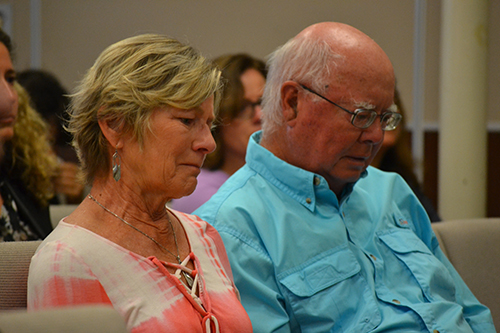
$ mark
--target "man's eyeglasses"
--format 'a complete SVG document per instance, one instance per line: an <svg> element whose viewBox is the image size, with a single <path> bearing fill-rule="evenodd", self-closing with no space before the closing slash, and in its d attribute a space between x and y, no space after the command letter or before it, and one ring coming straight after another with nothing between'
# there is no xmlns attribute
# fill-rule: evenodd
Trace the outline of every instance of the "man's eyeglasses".
<svg viewBox="0 0 500 333"><path fill-rule="evenodd" d="M388 111L380 115L378 115L376 111L372 110L361 109L357 109L352 112L346 109L302 84L299 84L302 88L312 93L334 105L346 112L352 115L351 120L351 124L360 129L365 129L372 125L377 117L380 117L381 125L382 130L386 131L390 131L395 129L402 119L402 115L400 113Z"/></svg>

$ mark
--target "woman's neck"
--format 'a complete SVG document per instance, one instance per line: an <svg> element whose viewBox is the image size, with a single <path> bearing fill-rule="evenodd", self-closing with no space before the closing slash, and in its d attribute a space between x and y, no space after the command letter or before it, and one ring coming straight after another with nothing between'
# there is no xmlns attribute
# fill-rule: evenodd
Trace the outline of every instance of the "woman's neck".
<svg viewBox="0 0 500 333"><path fill-rule="evenodd" d="M229 155L225 157L224 162L220 169L229 175L233 174L245 164L245 159L238 156L230 155Z"/></svg>

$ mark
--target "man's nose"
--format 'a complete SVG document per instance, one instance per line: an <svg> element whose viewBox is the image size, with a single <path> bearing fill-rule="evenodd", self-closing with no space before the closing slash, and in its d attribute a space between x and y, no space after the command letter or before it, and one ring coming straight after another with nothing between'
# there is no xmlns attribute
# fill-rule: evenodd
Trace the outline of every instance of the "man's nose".
<svg viewBox="0 0 500 333"><path fill-rule="evenodd" d="M379 118L375 120L373 124L372 124L367 128L363 130L362 137L362 141L369 141L373 144L378 144L382 142L384 138L384 130L382 129L382 125L379 117L376 118Z"/></svg>

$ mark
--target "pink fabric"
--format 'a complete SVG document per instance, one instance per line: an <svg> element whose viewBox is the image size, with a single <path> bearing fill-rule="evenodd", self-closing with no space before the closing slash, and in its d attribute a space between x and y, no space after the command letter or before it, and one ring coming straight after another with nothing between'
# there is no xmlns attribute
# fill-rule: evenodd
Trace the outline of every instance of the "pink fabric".
<svg viewBox="0 0 500 333"><path fill-rule="evenodd" d="M189 240L194 258L195 268L199 275L202 287L199 297L203 304L203 308L198 305L176 278L168 272L161 261L154 257L146 258L132 252L86 229L61 221L56 228L46 239L38 249L31 262L28 283L28 310L44 309L70 305L91 304L110 304L122 314L130 332L206 332L206 324L213 328L216 320L221 332L252 332L251 323L239 300L239 296L233 282L232 275L224 247L219 235L215 229L195 216L174 212L183 225Z"/></svg>
<svg viewBox="0 0 500 333"><path fill-rule="evenodd" d="M216 193L221 186L230 176L221 170L210 170L203 168L197 178L197 184L196 188L192 194L181 198L172 200L170 205L173 209L190 214L207 201Z"/></svg>

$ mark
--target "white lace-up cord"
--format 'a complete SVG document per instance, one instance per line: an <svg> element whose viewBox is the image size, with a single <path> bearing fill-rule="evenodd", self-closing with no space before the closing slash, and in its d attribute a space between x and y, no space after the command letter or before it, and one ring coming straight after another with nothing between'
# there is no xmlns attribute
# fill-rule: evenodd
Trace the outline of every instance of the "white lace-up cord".
<svg viewBox="0 0 500 333"><path fill-rule="evenodd" d="M171 265L176 267L177 269L175 272L174 276L176 276L181 282L184 286L189 292L192 297L202 306L201 301L196 295L196 292L198 288L198 280L199 276L197 273L194 278L192 286L190 287L183 282L181 278L182 271L183 272L185 272L192 276L193 270L187 267L187 265L191 259L188 255L179 265L171 264Z"/></svg>
<svg viewBox="0 0 500 333"><path fill-rule="evenodd" d="M168 264L177 268L174 275L179 280L189 293L192 298L200 307L206 311L204 307L200 298L196 294L199 287L199 274L197 273L194 277L193 283L191 288L182 281L181 276L183 271L191 275L192 276L193 271L185 265L192 259L188 256L178 265L171 263ZM209 312L203 317L202 326L204 326L206 333L220 333L218 321L216 317Z"/></svg>
<svg viewBox="0 0 500 333"><path fill-rule="evenodd" d="M203 323L205 327L205 332L208 333L220 333L218 321L216 317L210 314L209 314L203 318ZM214 330L212 330L212 325L213 327Z"/></svg>

